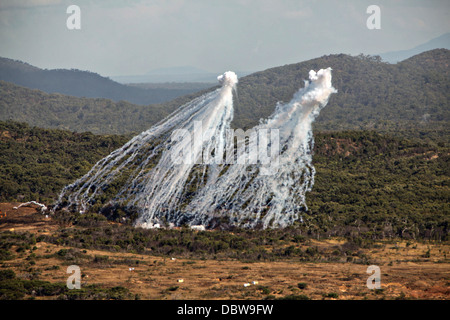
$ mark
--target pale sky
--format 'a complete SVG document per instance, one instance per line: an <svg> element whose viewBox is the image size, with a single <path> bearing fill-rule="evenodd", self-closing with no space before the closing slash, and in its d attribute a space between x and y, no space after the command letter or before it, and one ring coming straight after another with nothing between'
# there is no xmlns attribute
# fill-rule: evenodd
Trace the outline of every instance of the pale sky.
<svg viewBox="0 0 450 320"><path fill-rule="evenodd" d="M230 70L255 71L301 61L332 53L373 54L412 48L450 31L450 1L391 0L387 1L373 0L306 1L300 0L158 0L148 1L130 0L126 1L60 0L0 0L0 56L24 61L41 68L60 68L88 70L105 76L134 75L144 74L153 69L180 66L191 66L218 73ZM77 4L81 10L81 30L69 30L66 26L67 6ZM365 24L369 16L365 9L373 3L381 8L381 30L369 30Z"/></svg>

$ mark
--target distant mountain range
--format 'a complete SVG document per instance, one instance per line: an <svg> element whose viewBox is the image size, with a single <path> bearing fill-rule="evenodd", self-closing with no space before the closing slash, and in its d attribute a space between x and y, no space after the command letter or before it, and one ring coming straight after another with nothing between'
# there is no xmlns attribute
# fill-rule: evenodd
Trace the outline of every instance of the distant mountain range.
<svg viewBox="0 0 450 320"><path fill-rule="evenodd" d="M197 88L144 88L133 86L127 86L116 82L110 79L91 72L73 69L69 70L65 69L45 70L35 67L23 62L5 58L0 58L0 80L10 82L15 84L33 89L38 89L48 93L58 93L77 97L98 98L105 98L110 99L116 102L123 100L136 104L145 105L164 102L197 91Z"/></svg>
<svg viewBox="0 0 450 320"><path fill-rule="evenodd" d="M288 102L299 88L303 86L310 70L333 67L333 85L339 92L332 95L328 105L322 111L315 124L315 130L368 130L391 131L411 130L418 135L431 130L448 131L450 119L450 51L445 49L436 49L419 54L397 64L385 63L376 57L363 55L353 56L342 54L329 55L302 62L269 69L240 78L234 105L235 115L232 124L235 128L249 129L272 113L278 101ZM76 98L60 94L50 94L22 87L6 82L0 82L0 120L12 120L23 121L40 127L61 128L80 132L87 131L100 134L141 132L166 116L181 105L214 88L207 89L163 103L147 106L141 106L125 102L115 102L105 99Z"/></svg>
<svg viewBox="0 0 450 320"><path fill-rule="evenodd" d="M442 48L446 49L450 49L450 33L446 33L425 43L408 50L404 50L388 52L379 54L384 61L391 63L396 63L426 51Z"/></svg>

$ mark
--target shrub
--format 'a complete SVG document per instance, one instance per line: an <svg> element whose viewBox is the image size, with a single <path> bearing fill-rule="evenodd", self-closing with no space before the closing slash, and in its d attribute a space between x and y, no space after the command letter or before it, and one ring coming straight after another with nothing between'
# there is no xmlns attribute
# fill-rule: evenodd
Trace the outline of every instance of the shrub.
<svg viewBox="0 0 450 320"><path fill-rule="evenodd" d="M58 250L54 256L62 260L71 261L75 260L84 256L84 255L80 250L72 248L68 249L60 249L59 252Z"/></svg>
<svg viewBox="0 0 450 320"><path fill-rule="evenodd" d="M73 290L69 290L59 296L59 299L68 300L117 300L130 299L134 297L127 288L119 286L111 288L102 288L97 285L90 285L79 289Z"/></svg>
<svg viewBox="0 0 450 320"><path fill-rule="evenodd" d="M334 298L336 299L340 296L336 293L332 292L332 293L323 294L323 297L326 298Z"/></svg>
<svg viewBox="0 0 450 320"><path fill-rule="evenodd" d="M308 239L304 236L301 235L297 235L293 237L293 241L297 243L302 243L306 241Z"/></svg>
<svg viewBox="0 0 450 320"><path fill-rule="evenodd" d="M14 257L12 253L8 250L6 249L0 248L0 261L6 260L10 260Z"/></svg>
<svg viewBox="0 0 450 320"><path fill-rule="evenodd" d="M267 286L258 286L257 289L260 290L261 290L262 294L263 294L267 295L271 293L272 290Z"/></svg>
<svg viewBox="0 0 450 320"><path fill-rule="evenodd" d="M104 256L100 255L96 255L93 260L94 263L104 263L108 261L109 260L109 256L103 255Z"/></svg>
<svg viewBox="0 0 450 320"><path fill-rule="evenodd" d="M175 291L180 287L178 286L171 286L173 287L169 287L168 290L169 291Z"/></svg>
<svg viewBox="0 0 450 320"><path fill-rule="evenodd" d="M13 270L9 269L5 270L1 270L0 273L0 281L8 280L10 279L14 279L16 276L15 272Z"/></svg>
<svg viewBox="0 0 450 320"><path fill-rule="evenodd" d="M306 253L311 256L313 256L319 253L318 248L316 247L309 247L306 249Z"/></svg>
<svg viewBox="0 0 450 320"><path fill-rule="evenodd" d="M34 294L38 296L53 296L61 294L67 291L68 289L65 283L51 283L47 281L37 280L31 280L29 281L24 281L24 286L28 293L31 294L34 290Z"/></svg>
<svg viewBox="0 0 450 320"><path fill-rule="evenodd" d="M292 295L288 295L281 298L278 298L278 300L310 300L310 298L308 296L304 295L300 295L290 294Z"/></svg>
<svg viewBox="0 0 450 320"><path fill-rule="evenodd" d="M26 292L22 282L18 279L5 279L7 280L0 281L0 300L15 300L22 299L25 295Z"/></svg>
<svg viewBox="0 0 450 320"><path fill-rule="evenodd" d="M307 284L305 283L298 283L298 285L297 285L299 289L303 289L302 290L306 288L307 286Z"/></svg>

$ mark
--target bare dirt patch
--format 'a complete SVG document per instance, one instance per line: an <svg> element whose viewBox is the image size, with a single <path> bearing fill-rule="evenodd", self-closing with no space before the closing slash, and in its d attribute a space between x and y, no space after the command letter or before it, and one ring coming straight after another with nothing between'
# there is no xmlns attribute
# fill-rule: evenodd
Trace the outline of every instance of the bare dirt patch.
<svg viewBox="0 0 450 320"><path fill-rule="evenodd" d="M3 214L0 218L0 231L18 231L35 232L39 230L46 232L50 232L55 230L58 228L58 224L52 219L51 215L46 215L39 212L36 207L32 205L28 206L24 206L17 209L13 209L21 204L19 203L0 203L0 210Z"/></svg>

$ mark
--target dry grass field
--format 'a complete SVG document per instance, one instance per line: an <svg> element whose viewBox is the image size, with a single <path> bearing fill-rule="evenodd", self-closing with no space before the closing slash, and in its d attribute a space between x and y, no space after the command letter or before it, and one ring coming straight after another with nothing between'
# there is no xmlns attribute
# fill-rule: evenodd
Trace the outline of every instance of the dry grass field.
<svg viewBox="0 0 450 320"><path fill-rule="evenodd" d="M372 248L360 250L381 268L381 289L371 290L367 288L366 281L369 276L366 272L368 265L354 262L303 262L293 259L265 262L248 262L236 260L202 259L190 259L174 256L155 256L150 253L141 254L77 249L45 242L37 242L32 251L34 261L31 265L28 251L15 254L14 258L0 261L0 270L12 269L19 278L34 278L51 282L65 283L69 275L66 272L68 265L75 264L80 267L82 276L82 287L91 284L98 284L102 287L109 288L119 286L127 288L134 298L147 299L185 299L189 300L216 299L261 299L294 298L355 300L370 299L433 299L446 300L450 298L450 262L447 256L450 252L450 243L390 240L377 242ZM18 233L50 234L61 228L53 219L37 212L35 208L22 207L17 210L12 209L15 204L0 204L0 210L7 215L0 218L0 235L7 232ZM341 239L330 239L317 241L311 240L314 245L325 250L331 250L337 245L346 241ZM75 255L76 259L69 261L57 257L61 249L67 249ZM39 297L35 299L57 299L53 296Z"/></svg>

